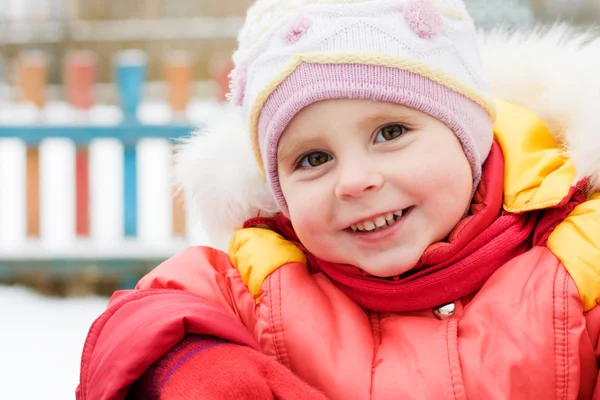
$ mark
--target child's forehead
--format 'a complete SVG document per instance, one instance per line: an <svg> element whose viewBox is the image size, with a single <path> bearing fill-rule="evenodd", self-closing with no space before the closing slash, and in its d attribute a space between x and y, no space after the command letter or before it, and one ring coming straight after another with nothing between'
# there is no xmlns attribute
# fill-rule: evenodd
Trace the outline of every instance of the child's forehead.
<svg viewBox="0 0 600 400"><path fill-rule="evenodd" d="M332 99L320 101L309 105L298 112L290 124L298 121L307 122L321 118L326 118L337 117L341 121L359 121L372 119L392 115L396 116L421 114L421 112L403 105L372 100L343 98L344 99Z"/></svg>
<svg viewBox="0 0 600 400"><path fill-rule="evenodd" d="M401 105L377 101L354 99L332 99L311 104L299 112L288 125L281 136L278 147L279 153L293 152L302 146L317 146L325 141L342 140L343 136L338 135L340 131L370 131L383 124L394 122L409 124L415 123L425 114L411 108Z"/></svg>
<svg viewBox="0 0 600 400"><path fill-rule="evenodd" d="M286 129L290 131L300 131L306 133L306 128L310 128L310 130L325 130L332 127L332 123L336 126L355 126L368 125L374 122L380 122L390 119L394 120L399 118L407 121L423 116L422 112L403 105L370 100L354 99L332 99L314 103L304 108L291 120Z"/></svg>

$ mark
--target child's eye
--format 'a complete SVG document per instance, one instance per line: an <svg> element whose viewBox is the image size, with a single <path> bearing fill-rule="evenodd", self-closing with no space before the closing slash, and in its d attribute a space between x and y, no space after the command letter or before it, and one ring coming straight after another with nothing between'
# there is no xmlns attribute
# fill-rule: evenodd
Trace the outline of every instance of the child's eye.
<svg viewBox="0 0 600 400"><path fill-rule="evenodd" d="M378 130L375 142L380 142L391 141L399 137L407 131L407 128L401 125L397 124L389 125L383 127Z"/></svg>
<svg viewBox="0 0 600 400"><path fill-rule="evenodd" d="M301 158L298 164L298 168L312 168L317 167L327 162L332 160L332 157L328 154L324 152L320 151L316 151L308 154Z"/></svg>

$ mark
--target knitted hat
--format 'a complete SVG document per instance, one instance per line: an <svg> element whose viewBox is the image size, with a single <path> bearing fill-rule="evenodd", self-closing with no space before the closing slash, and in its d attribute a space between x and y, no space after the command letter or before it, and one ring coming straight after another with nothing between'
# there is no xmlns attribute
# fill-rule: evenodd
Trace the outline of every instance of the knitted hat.
<svg viewBox="0 0 600 400"><path fill-rule="evenodd" d="M482 72L475 27L462 0L259 0L249 9L245 25L239 35L239 47L234 56L235 67L231 75L230 102L241 107L248 123L257 162L264 173L282 210L288 211L280 186L277 169L277 145L286 126L301 109L320 100L340 98L367 99L402 104L424 112L445 123L459 139L472 170L474 189L479 184L483 164L490 150L493 138L492 130L495 108Z"/></svg>

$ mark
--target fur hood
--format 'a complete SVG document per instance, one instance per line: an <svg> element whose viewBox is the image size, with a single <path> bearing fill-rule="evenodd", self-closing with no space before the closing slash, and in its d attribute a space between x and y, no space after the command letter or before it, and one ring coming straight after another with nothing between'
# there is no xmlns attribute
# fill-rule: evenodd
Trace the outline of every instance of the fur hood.
<svg viewBox="0 0 600 400"><path fill-rule="evenodd" d="M481 35L483 65L491 83L493 95L533 111L542 119L577 167L579 178L590 177L593 191L600 191L600 64L600 39L591 33L578 33L565 26L556 26L548 30L539 30L528 33L509 33L497 31ZM180 143L175 158L175 175L178 186L185 194L187 211L196 228L201 230L205 238L194 244L208 245L225 250L232 235L248 218L272 215L278 208L266 183L262 178L252 152L249 136L239 110L229 105L214 113L205 127Z"/></svg>

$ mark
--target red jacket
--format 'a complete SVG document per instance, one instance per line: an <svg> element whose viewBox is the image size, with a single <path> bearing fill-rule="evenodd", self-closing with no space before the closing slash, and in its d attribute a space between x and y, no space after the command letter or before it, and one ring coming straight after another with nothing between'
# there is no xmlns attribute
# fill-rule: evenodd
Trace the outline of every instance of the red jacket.
<svg viewBox="0 0 600 400"><path fill-rule="evenodd" d="M333 399L445 398L528 399L533 398L600 399L598 376L600 321L600 234L600 193L593 194L566 210L559 205L575 193L576 173L570 160L563 157L543 124L531 112L503 103L495 134L505 156L504 210L515 213L538 212L546 236L532 241L538 244L498 268L473 294L452 300L452 312L443 317L436 307L404 312L377 312L360 307L325 274L307 266L305 256L294 244L269 229L250 228L239 231L232 240L229 254L206 247L193 247L167 261L142 279L135 290L115 293L106 312L92 325L83 353L78 399L121 399L145 370L188 334L211 335L254 348L282 363L304 380ZM478 238L456 235L454 240L470 242Z"/></svg>

